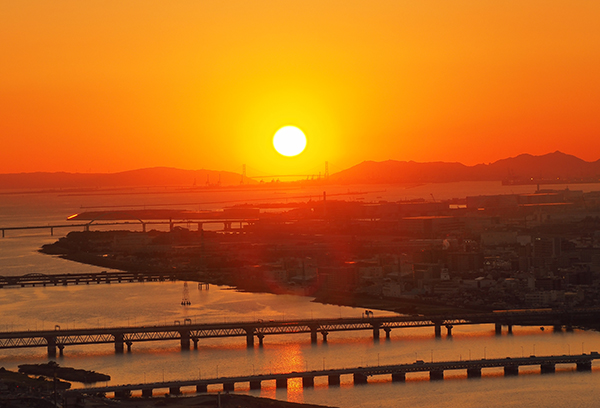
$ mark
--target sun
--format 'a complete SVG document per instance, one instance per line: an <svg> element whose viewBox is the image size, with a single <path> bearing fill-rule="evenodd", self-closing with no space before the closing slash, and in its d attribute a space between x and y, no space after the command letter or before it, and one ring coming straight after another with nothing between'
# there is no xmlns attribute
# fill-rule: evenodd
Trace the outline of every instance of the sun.
<svg viewBox="0 0 600 408"><path fill-rule="evenodd" d="M273 144L276 151L282 155L290 157L299 155L305 149L307 142L305 135L300 129L294 126L286 126L279 129L275 134L273 138Z"/></svg>

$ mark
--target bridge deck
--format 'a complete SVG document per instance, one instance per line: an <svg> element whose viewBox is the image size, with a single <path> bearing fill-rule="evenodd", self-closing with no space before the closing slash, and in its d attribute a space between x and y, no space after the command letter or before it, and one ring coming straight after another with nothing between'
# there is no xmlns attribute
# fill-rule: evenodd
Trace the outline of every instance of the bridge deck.
<svg viewBox="0 0 600 408"><path fill-rule="evenodd" d="M595 321L600 309L583 309L566 312L548 310L501 313L459 314L432 316L409 316L395 315L375 317L267 321L244 321L224 323L207 323L193 324L189 321L172 325L69 329L44 330L13 332L0 332L0 348L47 347L51 356L56 347L62 348L69 345L114 343L116 351L122 351L124 343L131 347L132 342L171 340L180 340L182 348L189 348L191 340L197 345L198 339L226 337L246 337L247 345L252 346L256 336L261 343L266 335L305 333L310 333L312 342L316 342L318 334L322 334L324 342L330 332L344 331L373 330L373 338L378 338L380 330L385 330L387 336L392 329L414 327L435 327L436 337L441 331L441 326L447 326L449 335L454 325L481 324L495 324L497 329L503 325L552 325L557 326L574 324L580 321Z"/></svg>
<svg viewBox="0 0 600 408"><path fill-rule="evenodd" d="M0 276L0 288L19 287L52 286L64 286L69 285L110 283L135 282L189 280L197 281L198 277L196 273L179 272L178 273L166 272L138 272L116 271L105 271L97 273L63 274L55 274L49 275L37 273L15 276Z"/></svg>
<svg viewBox="0 0 600 408"><path fill-rule="evenodd" d="M460 361L423 362L419 361L407 364L399 364L369 367L362 367L294 372L227 377L135 384L119 385L71 390L70 393L91 394L103 392L135 391L153 389L193 386L202 388L211 385L226 384L231 385L238 383L286 380L296 378L333 377L338 377L342 375L357 375L368 376L411 373L418 372L437 372L449 370L468 370L498 367L509 367L514 368L524 366L567 364L586 364L590 365L593 360L600 359L600 355L596 351L589 354L554 356L536 356L517 358L487 359Z"/></svg>

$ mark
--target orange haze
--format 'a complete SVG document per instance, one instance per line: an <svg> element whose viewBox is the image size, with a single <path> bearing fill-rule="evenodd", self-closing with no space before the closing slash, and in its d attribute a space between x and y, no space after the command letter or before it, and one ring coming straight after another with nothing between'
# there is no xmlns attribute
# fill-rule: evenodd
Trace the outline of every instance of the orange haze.
<svg viewBox="0 0 600 408"><path fill-rule="evenodd" d="M500 1L464 0L375 1L351 0L230 0L224 1L172 0L168 1L130 0L21 0L0 2L0 173L42 171L110 172L156 166L237 171L246 163L249 176L271 174L317 174L328 160L331 173L366 160L459 161L470 165L525 153L538 154L559 150L590 160L598 160L600 149L600 2L595 0L510 0ZM309 139L305 153L289 159L276 154L270 142L275 131L286 124L300 127Z"/></svg>

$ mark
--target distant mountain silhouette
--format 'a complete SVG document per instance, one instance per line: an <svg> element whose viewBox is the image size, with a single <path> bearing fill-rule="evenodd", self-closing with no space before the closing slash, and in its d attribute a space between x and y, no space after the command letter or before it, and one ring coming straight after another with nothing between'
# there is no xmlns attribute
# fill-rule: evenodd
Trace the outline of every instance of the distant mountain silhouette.
<svg viewBox="0 0 600 408"><path fill-rule="evenodd" d="M334 174L329 177L332 182L352 184L373 183L391 183L438 182L465 181L495 181L522 182L534 180L581 180L598 179L600 175L600 160L593 162L588 162L571 155L558 151L540 156L525 154L515 157L499 160L493 163L468 166L458 163L435 162L423 163L390 160L383 162L366 161L350 168Z"/></svg>
<svg viewBox="0 0 600 408"><path fill-rule="evenodd" d="M600 177L600 161L588 162L571 155L558 151L540 156L525 154L515 157L499 160L493 163L468 166L458 163L436 162L422 163L390 160L382 162L366 161L350 168L331 175L328 182L346 184L381 184L468 181L505 181L511 183L546 181L597 181ZM185 170L163 167L157 167L114 173L101 174L69 173L62 172L54 173L26 173L0 174L0 189L12 189L16 190L29 189L88 189L159 186L203 187L208 186L239 186L242 176L236 173L210 170ZM256 180L246 179L247 183L256 184Z"/></svg>
<svg viewBox="0 0 600 408"><path fill-rule="evenodd" d="M129 187L162 186L203 187L208 185L213 186L220 185L225 186L240 185L242 175L230 172L206 170L185 170L163 167L156 167L115 173L73 173L59 172L53 173L47 172L0 174L0 189L88 189Z"/></svg>

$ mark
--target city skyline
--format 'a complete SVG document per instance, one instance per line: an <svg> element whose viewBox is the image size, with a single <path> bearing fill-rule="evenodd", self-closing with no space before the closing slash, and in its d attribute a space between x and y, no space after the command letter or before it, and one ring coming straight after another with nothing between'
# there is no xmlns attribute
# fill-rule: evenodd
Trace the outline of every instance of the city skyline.
<svg viewBox="0 0 600 408"><path fill-rule="evenodd" d="M332 173L367 160L377 161L458 162L471 166L525 153L537 155L559 150L589 161L597 160L600 124L594 102L600 91L597 50L600 45L600 5L592 2L505 2L501 4L472 1L443 2L434 0L415 4L383 1L373 4L330 2L229 2L225 4L182 1L150 4L137 1L119 3L59 1L3 3L0 7L1 52L8 57L0 69L0 133L4 142L0 155L0 173L55 171L104 173L159 166L241 172L241 164L268 174L312 174L328 160ZM307 148L302 154L289 158L276 153L271 142L276 130L287 125L297 126L307 134Z"/></svg>

